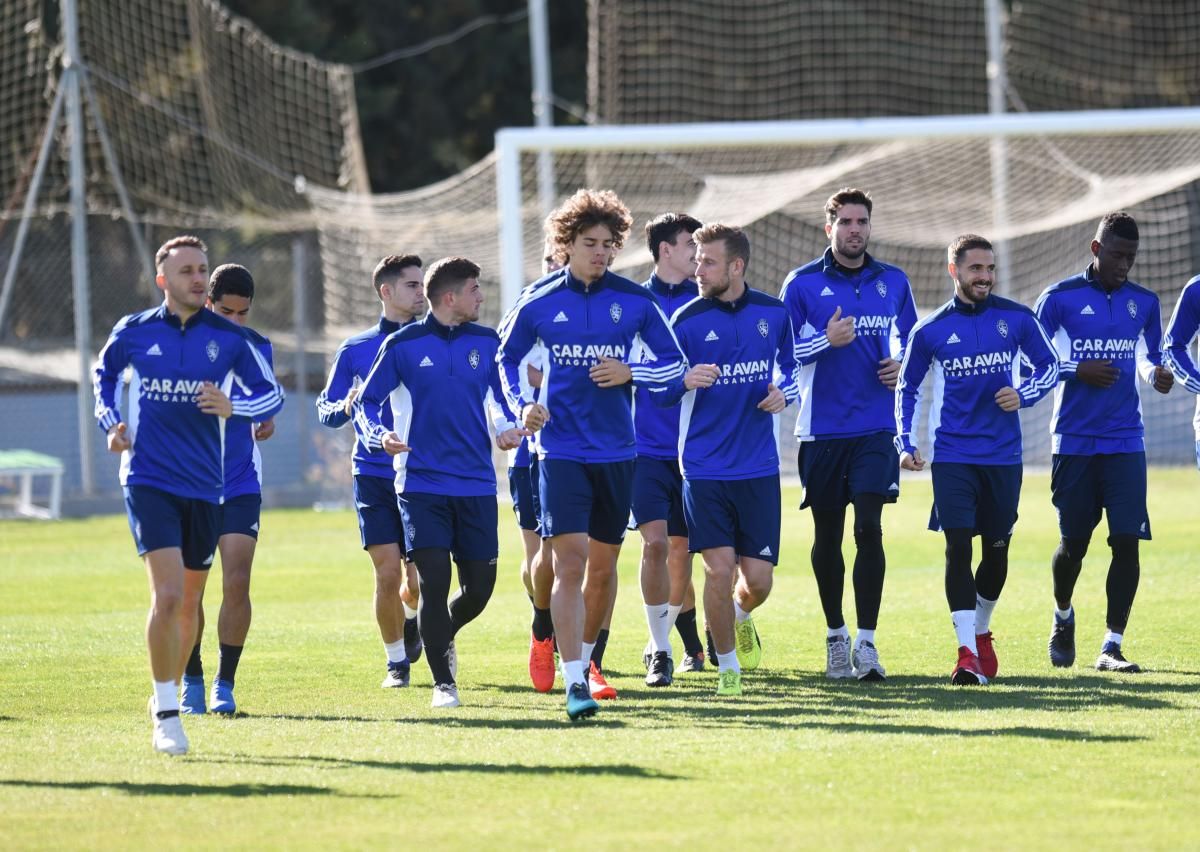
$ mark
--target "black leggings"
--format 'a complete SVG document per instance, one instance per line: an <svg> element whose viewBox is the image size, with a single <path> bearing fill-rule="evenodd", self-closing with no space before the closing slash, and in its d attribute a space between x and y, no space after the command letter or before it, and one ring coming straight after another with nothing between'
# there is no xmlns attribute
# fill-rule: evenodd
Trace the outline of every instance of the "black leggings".
<svg viewBox="0 0 1200 852"><path fill-rule="evenodd" d="M1107 611L1107 627L1114 632L1122 633L1127 624L1140 579L1139 538L1135 535L1112 535L1108 540L1112 555L1106 586L1108 604ZM1055 604L1061 609L1065 609L1070 605L1074 588L1081 571L1083 559L1088 551L1089 539L1062 538L1052 560Z"/></svg>
<svg viewBox="0 0 1200 852"><path fill-rule="evenodd" d="M874 494L862 494L854 499L854 535L857 549L853 570L857 623L858 628L874 630L877 625L885 573L885 556L882 541L881 516L885 498ZM842 608L845 567L842 552L842 540L844 535L845 509L819 509L814 507L812 511L814 520L814 541L811 553L812 564L827 625L832 630L845 625Z"/></svg>
<svg viewBox="0 0 1200 852"><path fill-rule="evenodd" d="M420 587L418 626L435 683L453 684L454 679L450 672L448 655L449 647L458 631L483 611L493 591L496 578L496 560L463 560L457 562L459 589L446 604L450 586L450 552L444 549L424 548L413 552L412 558L417 567Z"/></svg>
<svg viewBox="0 0 1200 852"><path fill-rule="evenodd" d="M946 555L945 587L948 604L952 612L974 610L976 606L976 595L993 601L998 599L1007 578L1009 536L991 540L981 538L982 550L980 563L973 577L971 568L973 530L961 528L944 530L947 544Z"/></svg>

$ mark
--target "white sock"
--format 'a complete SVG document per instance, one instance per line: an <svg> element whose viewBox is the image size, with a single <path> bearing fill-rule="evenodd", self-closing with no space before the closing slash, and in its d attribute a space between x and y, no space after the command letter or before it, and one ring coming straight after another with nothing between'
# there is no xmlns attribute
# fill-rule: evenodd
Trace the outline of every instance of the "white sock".
<svg viewBox="0 0 1200 852"><path fill-rule="evenodd" d="M1069 619L1073 612L1073 607L1069 607L1065 610L1061 610L1055 607L1055 615L1058 621L1065 621Z"/></svg>
<svg viewBox="0 0 1200 852"><path fill-rule="evenodd" d="M678 616L682 609L682 605L672 605L668 604L668 615L666 620L668 621L668 630L674 627Z"/></svg>
<svg viewBox="0 0 1200 852"><path fill-rule="evenodd" d="M975 610L953 611L951 615L959 646L966 646L973 654L977 654Z"/></svg>
<svg viewBox="0 0 1200 852"><path fill-rule="evenodd" d="M990 626L990 619L997 602L997 600L988 600L977 594L975 614L975 628L977 635L989 632Z"/></svg>
<svg viewBox="0 0 1200 852"><path fill-rule="evenodd" d="M857 634L855 641L855 647L859 646L862 642L868 642L873 645L875 641L875 630L859 628Z"/></svg>
<svg viewBox="0 0 1200 852"><path fill-rule="evenodd" d="M418 613L416 609L414 609L402 600L402 605L404 613L405 619L409 620L417 617Z"/></svg>
<svg viewBox="0 0 1200 852"><path fill-rule="evenodd" d="M180 708L178 695L178 684L173 681L168 681L162 682L154 681L155 707L156 712L168 710L177 710Z"/></svg>
<svg viewBox="0 0 1200 852"><path fill-rule="evenodd" d="M389 643L384 643L388 663L398 663L406 660L407 658L403 638L395 642Z"/></svg>
<svg viewBox="0 0 1200 852"><path fill-rule="evenodd" d="M1104 640L1104 644L1114 643L1118 646L1121 646L1123 639L1123 634L1117 633L1109 630L1105 632Z"/></svg>
<svg viewBox="0 0 1200 852"><path fill-rule="evenodd" d="M584 676L584 664L582 660L569 661L561 660L560 665L566 688L569 691L572 685L579 684L586 684L586 680Z"/></svg>
<svg viewBox="0 0 1200 852"><path fill-rule="evenodd" d="M595 646L595 642L590 643L586 642L581 642L581 658L582 664L585 670L589 667L592 656Z"/></svg>
<svg viewBox="0 0 1200 852"><path fill-rule="evenodd" d="M726 654L717 653L718 663L718 670L721 671L731 670L736 672L740 672L740 666L737 658L736 651L732 651Z"/></svg>
<svg viewBox="0 0 1200 852"><path fill-rule="evenodd" d="M669 603L651 605L647 604L644 608L651 638L652 651L656 653L662 651L670 652L670 630L672 625Z"/></svg>
<svg viewBox="0 0 1200 852"><path fill-rule="evenodd" d="M843 624L840 628L827 628L827 638L830 638L840 636L849 639L850 635L847 625Z"/></svg>
<svg viewBox="0 0 1200 852"><path fill-rule="evenodd" d="M742 609L735 596L733 602L735 617L735 623L742 623L746 621L749 616L749 613Z"/></svg>

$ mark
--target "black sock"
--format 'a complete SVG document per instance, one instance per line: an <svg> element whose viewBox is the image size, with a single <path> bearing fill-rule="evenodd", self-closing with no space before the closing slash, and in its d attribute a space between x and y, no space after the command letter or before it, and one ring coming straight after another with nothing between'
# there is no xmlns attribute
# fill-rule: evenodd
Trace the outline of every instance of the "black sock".
<svg viewBox="0 0 1200 852"><path fill-rule="evenodd" d="M695 607L686 611L682 611L677 615L675 627L683 643L686 655L695 657L703 653L703 646L699 638L697 628L697 612Z"/></svg>
<svg viewBox="0 0 1200 852"><path fill-rule="evenodd" d="M198 642L193 648L185 669L185 674L190 677L203 677L203 668L201 658L201 646Z"/></svg>
<svg viewBox="0 0 1200 852"><path fill-rule="evenodd" d="M539 641L544 641L553 636L554 632L551 612L550 608L540 609L535 606L533 610L532 630L533 638Z"/></svg>
<svg viewBox="0 0 1200 852"><path fill-rule="evenodd" d="M228 682L231 686L234 684L236 672L244 646L238 646L219 643L219 658L218 679Z"/></svg>
<svg viewBox="0 0 1200 852"><path fill-rule="evenodd" d="M590 661L594 662L598 670L602 670L602 661L610 631L606 629L601 629L598 634L597 640L594 646Z"/></svg>
<svg viewBox="0 0 1200 852"><path fill-rule="evenodd" d="M845 567L842 551L842 541L844 532L845 508L829 510L813 507L812 511L814 523L814 540L811 551L812 568L817 582L820 601L829 629L836 629L845 625L842 609Z"/></svg>
<svg viewBox="0 0 1200 852"><path fill-rule="evenodd" d="M1108 602L1107 613L1107 628L1117 633L1123 633L1127 625L1132 605L1140 580L1139 539L1134 535L1114 535L1107 540L1112 550L1112 559L1106 585Z"/></svg>

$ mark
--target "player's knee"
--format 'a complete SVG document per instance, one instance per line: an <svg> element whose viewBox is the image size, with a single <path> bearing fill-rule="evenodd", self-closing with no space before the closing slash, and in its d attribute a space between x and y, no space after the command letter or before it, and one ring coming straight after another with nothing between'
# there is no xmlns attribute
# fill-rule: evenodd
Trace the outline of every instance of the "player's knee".
<svg viewBox="0 0 1200 852"><path fill-rule="evenodd" d="M643 564L648 563L654 566L659 566L665 563L669 554L669 549L668 542L665 536L644 537L642 554L643 558Z"/></svg>
<svg viewBox="0 0 1200 852"><path fill-rule="evenodd" d="M948 567L955 567L966 566L969 571L972 556L971 531L965 529L945 530L946 542L945 554Z"/></svg>
<svg viewBox="0 0 1200 852"><path fill-rule="evenodd" d="M866 524L861 526L857 525L854 530L854 534L856 545L859 550L873 549L882 547L882 529L880 525L876 524Z"/></svg>
<svg viewBox="0 0 1200 852"><path fill-rule="evenodd" d="M1060 549L1063 554L1069 561L1078 563L1082 561L1088 551L1090 539L1086 538L1077 538L1063 537L1060 541Z"/></svg>
<svg viewBox="0 0 1200 852"><path fill-rule="evenodd" d="M735 570L735 566L718 563L716 564L705 563L705 570L706 582L716 583L718 588L728 590L731 586L733 581Z"/></svg>
<svg viewBox="0 0 1200 852"><path fill-rule="evenodd" d="M1136 563L1139 558L1139 540L1136 535L1128 534L1117 534L1109 537L1108 542L1115 560L1125 563Z"/></svg>
<svg viewBox="0 0 1200 852"><path fill-rule="evenodd" d="M167 586L154 589L151 602L153 614L158 617L174 618L179 616L183 607L183 592L182 587L172 586Z"/></svg>
<svg viewBox="0 0 1200 852"><path fill-rule="evenodd" d="M756 572L743 577L743 581L751 595L755 599L760 603L769 595L773 586L773 572Z"/></svg>

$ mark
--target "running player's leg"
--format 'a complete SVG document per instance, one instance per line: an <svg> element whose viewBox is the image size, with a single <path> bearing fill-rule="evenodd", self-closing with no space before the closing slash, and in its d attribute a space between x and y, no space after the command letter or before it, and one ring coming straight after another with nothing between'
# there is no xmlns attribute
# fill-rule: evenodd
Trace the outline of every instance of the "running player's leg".
<svg viewBox="0 0 1200 852"><path fill-rule="evenodd" d="M845 567L842 549L846 507L850 500L846 466L851 438L803 442L798 452L797 464L804 490L800 509L811 508L814 532L810 558L827 627L826 642L826 676L831 679L852 678L850 634L843 615Z"/></svg>
<svg viewBox="0 0 1200 852"><path fill-rule="evenodd" d="M591 464L584 466L594 498L589 508L587 530L589 539L587 577L584 590L586 615L582 637L584 660L590 661L589 684L593 696L616 698L616 691L604 681L602 671L602 650L595 656L591 654L602 631L610 629L617 591L617 560L626 531L631 507L635 461L628 461Z"/></svg>
<svg viewBox="0 0 1200 852"><path fill-rule="evenodd" d="M882 529L882 512L885 504L895 502L899 494L899 460L890 434L878 433L851 439L847 474L848 492L854 508L853 532L856 548L853 570L857 628L851 660L854 674L862 681L876 681L885 679L885 671L879 659L876 637L886 566Z"/></svg>
<svg viewBox="0 0 1200 852"><path fill-rule="evenodd" d="M972 541L977 525L977 510L980 500L981 487L976 466L952 462L944 463L935 462L931 465L934 497L934 505L929 525L932 530L943 532L946 540L945 563L945 592L956 636L958 650L957 661L952 674L952 682L958 684L987 684L979 662L975 628L976 587L972 567Z"/></svg>
<svg viewBox="0 0 1200 852"><path fill-rule="evenodd" d="M583 658L588 664L589 689L593 697L607 700L617 698L617 692L605 679L603 673L603 660L614 614L618 585L616 568L621 547L621 543L609 543L589 537L587 566L583 591L585 603L585 618L582 647ZM595 641L586 639L595 629Z"/></svg>
<svg viewBox="0 0 1200 852"><path fill-rule="evenodd" d="M729 671L738 676L734 680L740 693L740 665L736 651L735 636L735 615L732 596L729 591L737 572L737 559L735 549L731 546L704 548L701 553L705 569L704 606L716 653L719 678ZM725 686L722 680L719 689Z"/></svg>
<svg viewBox="0 0 1200 852"><path fill-rule="evenodd" d="M1023 470L1021 465L981 466L978 470L982 485L977 512L977 527L981 540L981 559L975 575L976 596L975 625L977 653L984 674L989 680L996 676L999 666L993 645L990 627L991 618L1007 578L1009 545L1016 524Z"/></svg>
<svg viewBox="0 0 1200 852"><path fill-rule="evenodd" d="M1140 667L1125 658L1122 651L1124 635L1140 579L1139 540L1151 538L1146 500L1147 486L1145 453L1121 453L1094 457L1101 466L1103 502L1108 521L1109 536L1108 541L1112 554L1106 585L1107 599L1106 625L1107 629L1096 665L1098 669L1133 673L1140 671Z"/></svg>
<svg viewBox="0 0 1200 852"><path fill-rule="evenodd" d="M250 595L250 581L261 517L261 494L253 493L230 498L223 506L221 536L218 543L221 562L223 596L218 616L219 663L217 677L213 680L211 710L221 713L235 713L236 709L233 693L237 671L252 618L252 605Z"/></svg>
<svg viewBox="0 0 1200 852"><path fill-rule="evenodd" d="M635 462L633 497L633 517L642 539L641 559L639 569L641 592L650 638L643 660L647 669L646 684L655 688L670 685L673 676L670 631L673 620L671 609L671 579L668 563L670 548L668 533L668 519L671 508L671 492L678 475L678 463L676 459L664 460L640 455Z"/></svg>
<svg viewBox="0 0 1200 852"><path fill-rule="evenodd" d="M423 651L423 645L420 637L418 623L419 591L419 580L415 563L406 557L405 562L405 582L400 591L401 604L404 616L404 625L403 629L405 645L405 654L410 663L418 661Z"/></svg>
<svg viewBox="0 0 1200 852"><path fill-rule="evenodd" d="M400 591L406 580L405 549L406 536L392 480L388 478L357 474L354 478L354 494L362 545L371 560L374 573L374 612L386 656L387 670L382 687L395 688L407 686L410 678L410 666L404 642L404 613Z"/></svg>
<svg viewBox="0 0 1200 852"><path fill-rule="evenodd" d="M773 566L778 561L781 523L781 494L779 476L775 475L745 480L724 481L721 485L735 522L735 548L743 567L739 570L734 592L735 629L738 655L743 669L752 670L759 666L762 655L762 646L756 626L750 613L765 603L773 585L773 570L764 570L764 565Z"/></svg>
<svg viewBox="0 0 1200 852"><path fill-rule="evenodd" d="M1075 615L1072 602L1074 589L1081 574L1083 560L1088 551L1092 534L1102 515L1101 484L1097 478L1098 469L1092 462L1094 457L1054 454L1052 462L1051 496L1058 515L1060 540L1052 559L1053 593L1055 604L1048 650L1052 666L1069 668L1075 660Z"/></svg>

